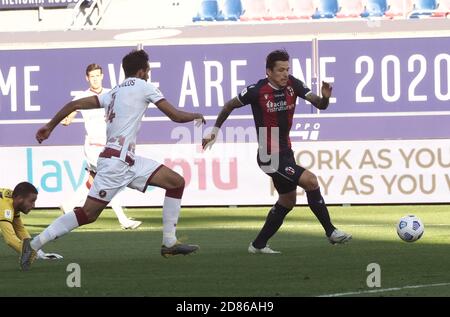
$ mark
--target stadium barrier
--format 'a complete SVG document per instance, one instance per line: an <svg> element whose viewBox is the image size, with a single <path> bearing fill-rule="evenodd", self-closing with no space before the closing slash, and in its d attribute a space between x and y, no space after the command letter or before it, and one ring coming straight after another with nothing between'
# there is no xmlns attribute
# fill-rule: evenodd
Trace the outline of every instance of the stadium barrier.
<svg viewBox="0 0 450 317"><path fill-rule="evenodd" d="M205 113L210 128L224 103L248 85L254 83L263 73L265 55L272 50L284 47L291 53L291 72L318 93L319 87L311 76L313 65L319 65L318 80L330 82L334 88L329 109L320 112L303 100L298 101L291 134L295 152L314 151L309 156L299 157L299 163L311 168L322 180L322 186L327 188L325 199L330 203L368 203L447 202L450 181L445 169L449 167L449 119L448 102L450 98L450 41L445 37L341 40L319 40L318 61L312 61L311 41L267 43L160 46L146 46L151 53L152 81L180 109ZM80 118L70 127L58 127L48 142L37 147L34 137L35 131L80 90L85 90L84 67L93 60L104 66L104 87L112 87L124 79L118 60L133 47L92 48L58 49L0 50L0 96L1 174L7 187L27 178L41 188L40 206L55 207L78 186L83 185L82 150L84 128ZM190 125L180 125L168 121L154 105L149 105L138 140L144 154L168 162L190 179L184 204L266 204L273 200L272 196L264 197L263 192L270 193L270 180L256 166L256 138L250 106L235 110L224 126L224 141L240 150L236 155L227 157L219 142L211 151L204 154L197 150L203 132ZM129 205L161 203L140 197L131 199ZM62 68L69 76L54 77ZM186 162L175 164L181 152ZM321 164L308 166L308 158ZM172 157L172 147L180 147Z"/></svg>

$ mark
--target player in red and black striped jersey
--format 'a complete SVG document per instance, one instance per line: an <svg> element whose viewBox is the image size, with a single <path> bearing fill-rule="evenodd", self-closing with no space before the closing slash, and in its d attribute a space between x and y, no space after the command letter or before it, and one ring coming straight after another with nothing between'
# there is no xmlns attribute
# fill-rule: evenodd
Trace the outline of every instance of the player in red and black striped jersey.
<svg viewBox="0 0 450 317"><path fill-rule="evenodd" d="M258 164L263 171L272 178L275 187L279 195L278 200L269 212L264 225L257 237L250 245L248 249L250 253L281 253L268 248L267 241L277 232L285 217L295 205L297 196L296 189L298 185L306 191L309 206L322 225L331 244L347 242L351 239L351 235L336 229L331 222L327 207L321 194L317 178L313 173L305 169L297 164L294 157L289 136L295 110L295 106L297 97L308 100L315 107L321 110L327 109L333 88L327 82L322 82L321 97L313 93L303 82L289 74L289 54L283 50L278 50L270 53L266 60L266 71L267 77L258 81L255 85L251 85L246 88L236 97L227 102L218 116L212 133L203 139L202 145L205 149L214 142L219 129L234 109L249 104L251 105L258 137L259 148L257 158Z"/></svg>

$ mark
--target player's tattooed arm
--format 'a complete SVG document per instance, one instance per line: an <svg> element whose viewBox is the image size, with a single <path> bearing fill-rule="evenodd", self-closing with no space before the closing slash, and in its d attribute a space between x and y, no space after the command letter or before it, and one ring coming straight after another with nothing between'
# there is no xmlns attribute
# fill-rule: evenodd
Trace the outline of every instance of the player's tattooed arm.
<svg viewBox="0 0 450 317"><path fill-rule="evenodd" d="M322 87L321 89L322 97L317 96L316 94L312 93L306 96L306 99L313 104L313 106L321 110L324 110L328 108L329 104L329 99L331 96L332 92L332 88L330 84L322 81Z"/></svg>
<svg viewBox="0 0 450 317"><path fill-rule="evenodd" d="M234 98L230 100L231 101L226 102L222 109L217 118L213 129L211 133L202 140L202 146L205 150L208 146L211 147L215 140L219 130L222 125L226 120L233 110L236 108L242 107L242 104L237 97Z"/></svg>

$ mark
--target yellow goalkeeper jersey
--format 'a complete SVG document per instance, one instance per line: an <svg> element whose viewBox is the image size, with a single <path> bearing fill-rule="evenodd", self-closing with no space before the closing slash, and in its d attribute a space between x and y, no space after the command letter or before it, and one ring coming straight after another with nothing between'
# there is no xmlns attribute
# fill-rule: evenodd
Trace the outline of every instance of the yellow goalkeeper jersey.
<svg viewBox="0 0 450 317"><path fill-rule="evenodd" d="M24 226L19 211L14 210L12 194L12 190L3 188L0 188L0 228L4 239L6 243L20 254L22 249L22 240L26 238L31 238L28 232Z"/></svg>

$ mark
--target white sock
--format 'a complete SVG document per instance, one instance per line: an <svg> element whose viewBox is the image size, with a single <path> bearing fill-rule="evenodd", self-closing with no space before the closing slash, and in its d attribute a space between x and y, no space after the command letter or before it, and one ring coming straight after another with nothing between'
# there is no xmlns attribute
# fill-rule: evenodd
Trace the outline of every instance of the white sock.
<svg viewBox="0 0 450 317"><path fill-rule="evenodd" d="M170 247L174 245L177 241L176 234L176 227L178 219L180 212L181 199L165 196L163 207L163 243L166 247Z"/></svg>
<svg viewBox="0 0 450 317"><path fill-rule="evenodd" d="M120 224L125 225L126 225L129 220L127 216L125 214L122 207L120 202L119 199L118 200L116 195L110 202L110 205L117 217Z"/></svg>
<svg viewBox="0 0 450 317"><path fill-rule="evenodd" d="M62 208L64 213L67 213L74 210L75 207L79 207L83 206L89 192L89 189L85 186L87 185L83 184L76 190L72 197L62 204Z"/></svg>
<svg viewBox="0 0 450 317"><path fill-rule="evenodd" d="M56 219L41 233L32 239L31 246L34 250L38 250L42 248L45 244L59 237L61 237L79 226L75 213L72 211L61 216Z"/></svg>

